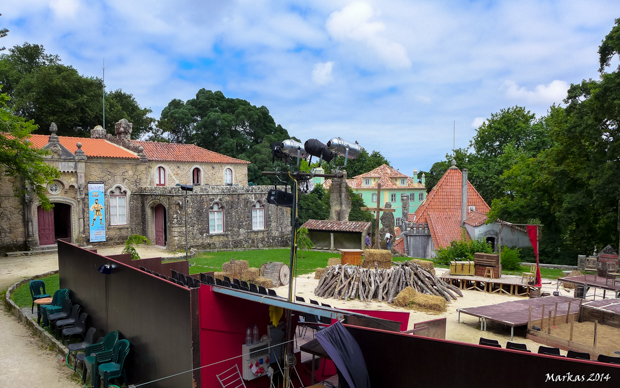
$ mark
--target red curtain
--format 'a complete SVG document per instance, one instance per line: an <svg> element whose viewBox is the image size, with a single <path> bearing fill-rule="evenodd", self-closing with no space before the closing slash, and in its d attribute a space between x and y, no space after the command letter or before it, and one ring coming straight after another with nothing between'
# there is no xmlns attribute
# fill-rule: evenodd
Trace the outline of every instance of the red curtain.
<svg viewBox="0 0 620 388"><path fill-rule="evenodd" d="M535 287L541 287L542 283L541 282L541 278L539 266L538 241L538 225L527 225L527 232L535 254L536 258L536 278Z"/></svg>

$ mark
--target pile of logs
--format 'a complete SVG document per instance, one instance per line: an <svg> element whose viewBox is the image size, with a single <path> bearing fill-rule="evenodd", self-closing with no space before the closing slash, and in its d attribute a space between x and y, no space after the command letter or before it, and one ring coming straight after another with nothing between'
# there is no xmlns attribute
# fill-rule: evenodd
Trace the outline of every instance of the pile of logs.
<svg viewBox="0 0 620 388"><path fill-rule="evenodd" d="M406 287L413 287L417 292L444 297L447 301L456 300L458 296L463 296L459 289L446 283L412 261L401 263L396 263L391 269L380 269L376 266L372 269L365 269L357 266L341 265L329 267L325 273L320 279L318 285L314 291L316 296L325 298L346 299L359 299L363 301L368 301L375 299L392 303L393 299Z"/></svg>

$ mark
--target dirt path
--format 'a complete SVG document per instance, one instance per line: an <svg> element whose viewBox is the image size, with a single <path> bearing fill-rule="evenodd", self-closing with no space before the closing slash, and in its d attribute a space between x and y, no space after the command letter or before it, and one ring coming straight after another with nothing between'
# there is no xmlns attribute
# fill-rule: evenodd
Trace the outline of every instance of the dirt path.
<svg viewBox="0 0 620 388"><path fill-rule="evenodd" d="M71 370L63 364L57 354L44 347L38 337L34 337L27 327L19 323L14 316L7 313L3 307L0 311L0 387L60 388L75 387L83 386L71 380ZM4 299L6 289L22 279L58 269L57 253L33 256L17 257L0 257L0 290ZM138 251L142 258L168 256L174 256L170 252L149 246L144 248L140 247ZM122 247L111 247L98 250L103 254L116 254L121 253Z"/></svg>

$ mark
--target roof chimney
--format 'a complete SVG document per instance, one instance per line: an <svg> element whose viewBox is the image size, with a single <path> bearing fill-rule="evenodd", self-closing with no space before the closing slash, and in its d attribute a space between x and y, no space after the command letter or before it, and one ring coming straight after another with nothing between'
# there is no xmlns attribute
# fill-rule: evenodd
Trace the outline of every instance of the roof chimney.
<svg viewBox="0 0 620 388"><path fill-rule="evenodd" d="M468 176L468 170L463 168L462 173L462 195L461 218L461 226L463 226L465 221L467 217L467 198Z"/></svg>

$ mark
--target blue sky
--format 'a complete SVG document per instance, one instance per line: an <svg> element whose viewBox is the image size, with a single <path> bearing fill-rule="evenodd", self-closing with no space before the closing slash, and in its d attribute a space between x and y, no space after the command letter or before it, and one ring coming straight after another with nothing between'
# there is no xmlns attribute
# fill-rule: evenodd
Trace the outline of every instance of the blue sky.
<svg viewBox="0 0 620 388"><path fill-rule="evenodd" d="M303 141L313 137L325 142L335 136L358 142L369 151L378 150L399 170L411 176L414 169L427 170L452 149L453 124L456 120L456 147L465 147L483 120L503 108L520 105L542 116L552 103L561 104L569 85L589 78L598 79L598 46L620 15L620 2L603 0L579 1L400 1L343 1L179 0L175 1L139 0L21 0L2 3L0 25L11 31L0 43L7 47L26 42L44 45L48 53L59 54L64 64L71 65L84 75L100 77L105 57L107 89L132 93L141 105L152 109L156 118L172 98L191 99L200 88L222 91L226 96L245 99L255 105L268 107L276 122Z"/></svg>

